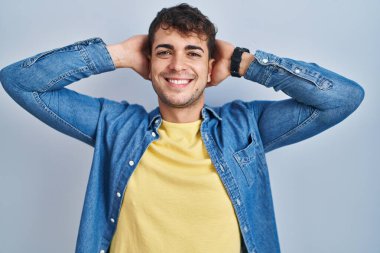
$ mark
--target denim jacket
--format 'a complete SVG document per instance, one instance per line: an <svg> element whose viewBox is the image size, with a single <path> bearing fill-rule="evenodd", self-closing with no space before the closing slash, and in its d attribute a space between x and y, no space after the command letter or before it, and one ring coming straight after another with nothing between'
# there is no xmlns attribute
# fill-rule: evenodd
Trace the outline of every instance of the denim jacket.
<svg viewBox="0 0 380 253"><path fill-rule="evenodd" d="M364 97L364 89L355 82L324 68L316 64L280 57L259 50L254 53L255 59L249 66L244 78L289 95L289 99L277 101L233 101L218 107L204 106L201 112L202 121L201 134L203 142L233 205L239 224L242 240L242 252L259 253L269 253L280 252L270 185L265 153L283 146L301 141L317 134L339 123L353 112L360 104ZM96 98L78 93L65 87L70 84L92 75L114 70L115 67L103 41L99 38L93 38L38 54L5 67L0 73L0 80L7 93L20 105L36 117L57 130L86 143L94 147L94 155L82 213L76 248L76 253L104 253L108 251L117 223L123 197L130 177L150 143L160 138L157 131L161 124L162 118L158 107L149 113L141 105L131 104L125 101L118 102L103 98Z"/></svg>

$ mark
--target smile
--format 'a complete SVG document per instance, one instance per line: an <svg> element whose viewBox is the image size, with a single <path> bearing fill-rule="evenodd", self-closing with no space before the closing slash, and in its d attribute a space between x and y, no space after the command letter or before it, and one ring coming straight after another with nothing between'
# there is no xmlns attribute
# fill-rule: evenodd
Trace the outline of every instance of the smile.
<svg viewBox="0 0 380 253"><path fill-rule="evenodd" d="M168 82L175 84L187 84L192 80L188 79L179 79L181 80L177 79L167 79Z"/></svg>
<svg viewBox="0 0 380 253"><path fill-rule="evenodd" d="M170 86L177 87L185 87L194 79L177 79L169 78L165 78L165 79L169 84Z"/></svg>

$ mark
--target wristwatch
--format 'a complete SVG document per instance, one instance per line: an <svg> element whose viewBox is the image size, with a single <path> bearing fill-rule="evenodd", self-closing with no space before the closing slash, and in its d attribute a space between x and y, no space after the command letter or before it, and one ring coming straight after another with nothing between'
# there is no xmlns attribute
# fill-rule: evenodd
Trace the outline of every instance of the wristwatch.
<svg viewBox="0 0 380 253"><path fill-rule="evenodd" d="M240 78L241 77L239 74L239 69L242 58L242 54L245 52L249 53L250 51L246 48L236 47L233 52L231 59L230 72L231 70L231 76L238 77Z"/></svg>

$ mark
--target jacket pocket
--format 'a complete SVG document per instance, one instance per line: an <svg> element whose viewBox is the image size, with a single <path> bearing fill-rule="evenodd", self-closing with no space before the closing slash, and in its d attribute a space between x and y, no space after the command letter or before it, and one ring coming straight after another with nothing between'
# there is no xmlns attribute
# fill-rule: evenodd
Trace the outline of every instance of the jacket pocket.
<svg viewBox="0 0 380 253"><path fill-rule="evenodd" d="M257 172L258 161L257 163L258 156L257 151L258 153L258 145L256 141L255 137L253 133L250 133L250 138L248 146L243 149L233 153L233 156L243 173L246 179L249 186L251 186L255 181L255 180Z"/></svg>

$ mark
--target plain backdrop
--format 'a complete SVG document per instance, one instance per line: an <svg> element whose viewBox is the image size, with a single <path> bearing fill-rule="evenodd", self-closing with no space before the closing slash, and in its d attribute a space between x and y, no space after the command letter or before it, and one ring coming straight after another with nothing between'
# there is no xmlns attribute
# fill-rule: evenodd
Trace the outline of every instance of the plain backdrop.
<svg viewBox="0 0 380 253"><path fill-rule="evenodd" d="M290 0L286 1L220 1L188 1L196 6L216 24L219 30L217 37L239 46L248 47L252 51L259 49L281 56L317 63L357 82L364 87L366 94L363 102L357 111L340 124L316 136L302 142L276 150L267 154L281 248L284 253L341 253L380 253L380 200L379 103L379 46L380 2L375 0L333 1ZM0 87L0 252L15 252L65 253L74 251L77 233L93 151L91 147L56 131L43 124L21 108ZM0 68L19 60L47 50L67 45L77 41L99 36L108 44L119 42L133 35L146 33L151 21L160 9L180 2L173 1L68 0L64 1L44 0L0 0ZM131 70L122 69L89 78L73 84L68 88L97 97L105 97L119 101L123 100L144 105L148 111L157 106L157 98L150 84ZM216 106L235 99L250 100L275 100L284 99L288 96L244 79L229 78L217 87L206 89L206 100L209 105Z"/></svg>

